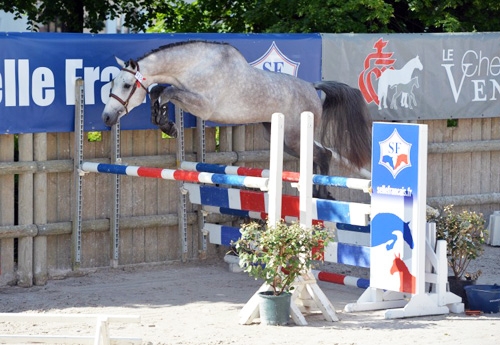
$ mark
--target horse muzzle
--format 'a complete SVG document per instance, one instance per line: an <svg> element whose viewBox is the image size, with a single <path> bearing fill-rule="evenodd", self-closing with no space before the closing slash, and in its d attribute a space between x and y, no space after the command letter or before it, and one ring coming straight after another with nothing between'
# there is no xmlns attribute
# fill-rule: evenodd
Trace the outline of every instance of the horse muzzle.
<svg viewBox="0 0 500 345"><path fill-rule="evenodd" d="M103 112L102 116L102 120L105 124L106 126L111 127L117 123L119 118L119 115L115 113L115 114L104 112Z"/></svg>

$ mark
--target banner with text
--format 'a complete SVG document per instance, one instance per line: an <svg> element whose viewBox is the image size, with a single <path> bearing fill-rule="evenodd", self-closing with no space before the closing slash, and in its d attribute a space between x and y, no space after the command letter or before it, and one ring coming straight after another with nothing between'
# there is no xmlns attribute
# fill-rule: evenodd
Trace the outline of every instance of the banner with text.
<svg viewBox="0 0 500 345"><path fill-rule="evenodd" d="M292 74L302 79L313 82L321 79L321 36L317 34L122 34L98 34L24 33L0 33L0 121L0 134L48 132L68 132L74 129L75 82L76 78L83 78L85 83L85 130L107 130L100 117L110 93L110 82L120 71L114 57L116 56L124 60L137 59L152 50L167 44L188 40L202 40L226 42L236 47L254 67L276 72ZM149 97L142 106L138 107L121 120L121 129L142 129L155 128L150 122ZM193 118L186 121L189 126L194 126Z"/></svg>
<svg viewBox="0 0 500 345"><path fill-rule="evenodd" d="M498 100L500 96L500 33L461 33L455 34L323 34L323 78L329 80L338 80L360 89L369 107L374 120L408 120L495 117L499 115Z"/></svg>

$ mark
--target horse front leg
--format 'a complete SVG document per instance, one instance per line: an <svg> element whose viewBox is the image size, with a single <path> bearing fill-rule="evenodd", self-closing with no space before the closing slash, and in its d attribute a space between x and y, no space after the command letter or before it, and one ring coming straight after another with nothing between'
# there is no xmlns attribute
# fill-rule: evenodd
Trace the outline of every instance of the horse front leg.
<svg viewBox="0 0 500 345"><path fill-rule="evenodd" d="M385 110L387 107L387 91L384 92L378 95L379 99L379 102L378 109L381 110L384 108Z"/></svg>
<svg viewBox="0 0 500 345"><path fill-rule="evenodd" d="M162 102L161 94L165 90L166 86L157 85L151 89L150 93L151 115L151 122L159 127L163 132L171 137L176 138L178 134L177 129L175 122L169 121L168 108L168 102Z"/></svg>
<svg viewBox="0 0 500 345"><path fill-rule="evenodd" d="M200 94L178 88L174 86L170 86L163 89L159 95L160 102L160 107L169 102L169 101L183 110L203 119L206 120L213 114L214 110L213 103L206 97Z"/></svg>

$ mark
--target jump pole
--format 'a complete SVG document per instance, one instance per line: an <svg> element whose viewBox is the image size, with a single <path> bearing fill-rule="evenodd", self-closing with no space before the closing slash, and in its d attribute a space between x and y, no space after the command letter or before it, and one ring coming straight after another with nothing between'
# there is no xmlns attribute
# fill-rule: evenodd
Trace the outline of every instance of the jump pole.
<svg viewBox="0 0 500 345"><path fill-rule="evenodd" d="M221 174L245 176L265 177L269 177L270 175L269 169L252 168L248 167L231 166L216 164L182 161L179 169L191 171L206 172ZM352 178L337 176L329 176L312 174L312 184L317 185L331 186L345 188L361 190L367 193L370 191L371 185L371 181L367 179ZM283 171L282 176L282 180L286 182L296 183L299 182L300 174L299 172Z"/></svg>
<svg viewBox="0 0 500 345"><path fill-rule="evenodd" d="M147 167L100 163L88 162L83 162L80 169L84 172L104 173L118 175L123 175L137 177L159 178L160 179L211 184L228 184L236 186L261 189L262 190L268 190L269 186L269 179L250 176L234 176L209 173L184 171L184 170L167 169Z"/></svg>
<svg viewBox="0 0 500 345"><path fill-rule="evenodd" d="M317 280L336 284L360 288L365 289L369 288L370 283L369 279L362 278L346 275L329 272L325 272L316 270L312 270L313 274Z"/></svg>

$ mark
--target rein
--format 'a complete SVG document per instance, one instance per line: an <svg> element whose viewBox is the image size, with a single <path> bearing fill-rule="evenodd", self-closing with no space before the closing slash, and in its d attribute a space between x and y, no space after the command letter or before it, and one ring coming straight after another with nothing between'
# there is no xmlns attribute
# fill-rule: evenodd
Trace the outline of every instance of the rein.
<svg viewBox="0 0 500 345"><path fill-rule="evenodd" d="M112 93L112 89L111 87L110 93L110 97L115 99L124 107L126 112L125 114L129 113L127 106L128 106L129 101L135 92L138 87L142 87L146 92L148 95L149 93L148 89L141 83L145 79L140 72L138 63L136 63L137 65L137 71L135 72L126 68L125 67L120 70L133 74L137 81L133 84L132 89L129 95L125 101L115 94Z"/></svg>

